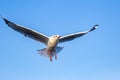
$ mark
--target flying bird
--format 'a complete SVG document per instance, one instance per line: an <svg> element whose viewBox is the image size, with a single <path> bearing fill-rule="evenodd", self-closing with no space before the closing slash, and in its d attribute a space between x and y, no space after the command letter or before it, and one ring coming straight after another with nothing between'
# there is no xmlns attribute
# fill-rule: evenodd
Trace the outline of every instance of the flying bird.
<svg viewBox="0 0 120 80"><path fill-rule="evenodd" d="M14 23L10 21L5 18L2 17L6 24L11 28L16 31L21 33L26 37L28 37L40 42L41 42L46 45L46 48L38 50L38 53L42 55L43 56L47 57L51 60L49 61L52 61L52 57L56 57L54 58L57 59L57 53L58 53L64 48L62 47L57 46L59 42L60 43L61 43L73 40L86 34L96 29L98 25L94 25L91 29L83 32L79 32L63 36L58 35L54 35L49 37L43 34L31 29L25 27Z"/></svg>

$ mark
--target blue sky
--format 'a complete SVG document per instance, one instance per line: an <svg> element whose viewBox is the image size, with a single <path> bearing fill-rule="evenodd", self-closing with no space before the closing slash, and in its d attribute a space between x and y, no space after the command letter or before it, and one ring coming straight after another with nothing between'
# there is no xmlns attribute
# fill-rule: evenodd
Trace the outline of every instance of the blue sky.
<svg viewBox="0 0 120 80"><path fill-rule="evenodd" d="M120 0L86 0L0 0L0 14L9 20L16 23L30 28L40 32L47 35L47 36L51 36L55 34L64 35L75 32L82 31L90 29L93 25L98 24L100 25L98 29L82 37L72 41L60 44L58 45L65 47L58 55L58 59L57 61L53 59L53 62L51 62L46 58L39 55L36 50L41 49L45 47L45 45L29 38L27 38L20 34L14 31L7 26L1 18L0 21L0 76L0 80L120 80L120 36L119 38L120 30L120 5Z"/></svg>

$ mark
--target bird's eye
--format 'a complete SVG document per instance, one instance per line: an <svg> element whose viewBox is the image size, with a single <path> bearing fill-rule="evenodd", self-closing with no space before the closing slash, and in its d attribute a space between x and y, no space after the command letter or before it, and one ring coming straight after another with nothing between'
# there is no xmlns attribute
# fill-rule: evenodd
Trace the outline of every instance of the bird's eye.
<svg viewBox="0 0 120 80"><path fill-rule="evenodd" d="M56 36L53 37L56 38Z"/></svg>
<svg viewBox="0 0 120 80"><path fill-rule="evenodd" d="M53 36L56 37L58 36Z"/></svg>

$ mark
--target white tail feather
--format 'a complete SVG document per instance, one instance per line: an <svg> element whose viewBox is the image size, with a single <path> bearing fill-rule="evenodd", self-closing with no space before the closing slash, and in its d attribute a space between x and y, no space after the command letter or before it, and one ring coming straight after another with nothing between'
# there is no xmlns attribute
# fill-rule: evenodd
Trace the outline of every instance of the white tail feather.
<svg viewBox="0 0 120 80"><path fill-rule="evenodd" d="M47 52L46 48L38 50L37 50L40 55L46 57L50 58L49 57L49 56Z"/></svg>
<svg viewBox="0 0 120 80"><path fill-rule="evenodd" d="M56 52L57 53L58 53L65 47L57 47L55 48Z"/></svg>
<svg viewBox="0 0 120 80"><path fill-rule="evenodd" d="M38 50L37 50L39 54L45 57L49 58L48 52L47 52L46 48ZM60 52L63 48L64 47L57 47L55 48L56 54ZM52 53L52 58L54 55L52 51Z"/></svg>

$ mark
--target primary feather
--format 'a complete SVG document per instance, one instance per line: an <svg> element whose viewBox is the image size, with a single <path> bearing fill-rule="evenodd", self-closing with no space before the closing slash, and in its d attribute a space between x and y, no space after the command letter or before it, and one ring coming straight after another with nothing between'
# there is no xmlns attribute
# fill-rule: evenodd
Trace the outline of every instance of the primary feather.
<svg viewBox="0 0 120 80"><path fill-rule="evenodd" d="M29 37L33 39L43 43L47 45L47 43L49 39L48 37L40 33L39 33L36 31L30 29L16 24L4 18L3 19L8 26L14 30L23 34L27 37Z"/></svg>
<svg viewBox="0 0 120 80"><path fill-rule="evenodd" d="M96 26L93 26L93 28L87 31L81 32L79 32L71 34L64 36L63 36L59 39L59 43L60 43L73 40L86 34L96 29L98 25L94 25Z"/></svg>

